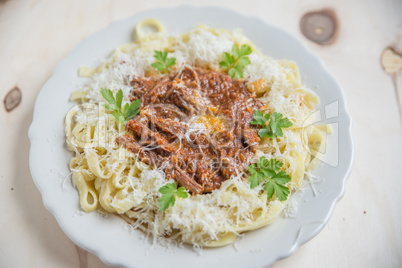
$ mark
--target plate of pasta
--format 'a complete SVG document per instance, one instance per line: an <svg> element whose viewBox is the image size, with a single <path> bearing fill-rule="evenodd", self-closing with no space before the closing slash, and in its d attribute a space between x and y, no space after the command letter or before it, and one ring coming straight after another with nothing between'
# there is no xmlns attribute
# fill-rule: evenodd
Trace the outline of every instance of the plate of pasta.
<svg viewBox="0 0 402 268"><path fill-rule="evenodd" d="M97 255L107 264L129 267L187 266L190 262L196 267L225 265L239 267L265 267L295 251L299 246L315 236L326 224L337 202L343 195L346 180L351 168L353 156L351 125L340 86L320 61L292 36L255 18L246 17L225 9L210 7L184 7L150 10L114 24L82 41L58 66L38 96L29 135L31 141L30 164L32 176L42 195L44 204L55 217L65 233L79 246Z"/></svg>

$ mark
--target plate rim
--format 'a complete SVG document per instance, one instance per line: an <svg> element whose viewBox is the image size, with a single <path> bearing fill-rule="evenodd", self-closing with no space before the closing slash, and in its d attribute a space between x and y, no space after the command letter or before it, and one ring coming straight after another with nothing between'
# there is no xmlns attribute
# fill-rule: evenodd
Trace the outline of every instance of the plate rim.
<svg viewBox="0 0 402 268"><path fill-rule="evenodd" d="M297 42L303 50L310 57L316 60L319 64L321 69L332 79L339 91L342 100L340 109L345 112L346 124L348 127L347 132L350 143L350 161L342 179L342 186L341 191L337 197L331 201L330 208L321 224L312 231L307 239L300 241L296 241L290 249L277 255L272 263L266 264L269 265L279 260L290 256L302 245L314 237L325 227L333 213L336 206L345 194L346 184L351 172L354 160L354 145L352 131L352 119L348 110L344 91L339 83L325 65L322 59L313 53L300 39L284 30L274 25L268 24L259 17L243 14L231 9L213 6L203 6L182 5L174 7L167 7L148 9L132 15L124 19L115 21L111 23L106 27L90 35L76 45L68 54L65 58L58 63L50 77L40 90L36 98L32 122L29 128L28 133L30 143L29 164L32 178L41 195L43 203L47 210L53 215L65 234L77 245L99 257L105 264L116 266L126 265L125 263L121 263L117 260L113 260L109 255L103 254L101 249L97 249L91 248L77 238L65 228L57 214L53 204L49 204L46 194L36 173L36 166L34 166L32 160L35 155L35 145L37 141L35 134L38 122L38 111L40 108L40 101L44 98L45 90L50 82L66 62L75 52L79 50L81 46L103 32L111 29L136 17L150 14L149 16L158 11L187 9L193 11L197 9L198 13L201 9L208 10L214 9L219 11L232 13L244 20L252 20L270 27L281 32Z"/></svg>

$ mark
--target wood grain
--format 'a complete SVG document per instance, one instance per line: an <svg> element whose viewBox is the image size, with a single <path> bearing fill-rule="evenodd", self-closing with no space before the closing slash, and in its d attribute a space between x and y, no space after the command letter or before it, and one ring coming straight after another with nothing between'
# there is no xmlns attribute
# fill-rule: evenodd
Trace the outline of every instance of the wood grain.
<svg viewBox="0 0 402 268"><path fill-rule="evenodd" d="M337 206L327 226L313 239L301 247L290 257L276 263L272 267L402 267L402 210L400 206L402 199L400 192L402 188L401 166L402 152L402 131L392 78L382 68L381 60L382 51L392 43L396 49L402 50L402 2L394 0L385 1L365 0L350 1L308 0L273 1L207 0L193 3L197 5L216 5L233 9L243 14L255 16L296 36L311 50L321 58L343 87L349 110L354 120L353 130L356 153L353 172L347 183L345 196ZM82 1L74 0L51 1L47 0L2 0L0 4L0 68L2 75L0 82L0 95L2 100L16 84L24 93L19 105L8 114L3 107L0 113L0 136L2 153L0 157L0 260L0 267L108 267L92 254L78 254L76 247L64 234L53 217L43 206L40 195L31 179L28 164L29 144L27 133L32 117L34 101L43 84L51 75L56 65L83 39L107 26L114 21L126 18L138 12L156 7L167 7L189 3L184 0L163 1L95 0ZM325 46L310 41L300 32L300 19L308 12L327 8L335 11L339 23L336 41Z"/></svg>

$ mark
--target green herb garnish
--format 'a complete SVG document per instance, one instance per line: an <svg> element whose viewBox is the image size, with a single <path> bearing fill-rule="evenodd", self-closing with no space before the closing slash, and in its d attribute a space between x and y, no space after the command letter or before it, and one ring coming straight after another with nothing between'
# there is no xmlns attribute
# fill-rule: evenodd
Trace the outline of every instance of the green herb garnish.
<svg viewBox="0 0 402 268"><path fill-rule="evenodd" d="M263 115L263 111L259 110L255 111L253 115L254 119L251 122L252 125L261 125L262 127L259 131L258 133L261 138L267 137L275 139L279 136L282 137L283 135L282 128L287 128L292 126L293 125L291 121L280 113L278 113L274 112L272 115L268 114Z"/></svg>
<svg viewBox="0 0 402 268"><path fill-rule="evenodd" d="M289 188L284 185L291 180L290 176L284 171L279 171L283 164L282 162L275 159L268 160L265 156L261 156L257 163L257 167L254 163L248 167L248 170L251 174L250 181L251 179L250 188L252 189L258 186L261 182L265 182L264 189L267 193L267 197L269 201L272 197L274 192L280 201L285 201L289 194Z"/></svg>
<svg viewBox="0 0 402 268"><path fill-rule="evenodd" d="M151 66L155 68L159 71L161 72L166 70L169 74L170 72L169 68L174 65L176 64L176 58L167 58L167 56L168 52L164 51L160 51L154 50L155 54L154 55L155 60L156 58L156 62L152 63Z"/></svg>
<svg viewBox="0 0 402 268"><path fill-rule="evenodd" d="M250 46L245 44L241 45L240 50L238 46L239 45L234 44L232 48L232 55L227 52L223 52L222 56L224 60L219 63L222 68L233 78L235 77L239 79L244 77L243 76L243 71L242 71L245 66L250 64L250 59L246 56L250 54L251 54L252 51Z"/></svg>
<svg viewBox="0 0 402 268"><path fill-rule="evenodd" d="M175 203L175 195L182 198L187 198L188 194L185 188L180 186L177 190L177 187L175 183L168 183L160 188L159 191L162 195L159 200L159 204L162 211L165 211L170 205L173 207Z"/></svg>
<svg viewBox="0 0 402 268"><path fill-rule="evenodd" d="M116 97L113 96L113 92L112 91L108 89L102 88L101 93L103 97L109 104L109 105L105 104L104 107L114 112L111 114L114 116L116 120L124 124L125 124L136 115L139 113L139 107L141 103L141 100L136 100L130 103L126 103L124 107L124 111L121 109L123 97L123 93L121 89L116 93Z"/></svg>

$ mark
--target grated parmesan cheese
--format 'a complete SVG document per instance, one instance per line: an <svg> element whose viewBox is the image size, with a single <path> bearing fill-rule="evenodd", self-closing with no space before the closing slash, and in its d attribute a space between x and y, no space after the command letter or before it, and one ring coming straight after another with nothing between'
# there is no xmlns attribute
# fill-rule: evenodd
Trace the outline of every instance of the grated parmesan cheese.
<svg viewBox="0 0 402 268"><path fill-rule="evenodd" d="M167 181L163 172L159 169L153 169L138 161L135 155L123 148L118 148L115 140L123 131L108 112L100 105L94 105L89 109L78 111L74 117L74 127L88 147L82 147L68 135L67 141L69 148L77 154L70 163L71 171L88 184L83 183L80 192L85 190L94 199L99 198L99 202L106 211L118 213L135 219L133 226L142 230L156 243L168 234L172 240L178 238L185 242L190 243L200 252L200 245L210 245L229 234L239 235L244 231L262 227L275 218L284 207L284 203L277 200L267 201L262 184L251 190L248 176L242 173L224 182L220 188L207 195L195 195L185 199L177 197L175 205L162 212L159 207L160 187L172 181ZM231 51L233 43L241 44L246 43L252 45L248 39L238 31L219 31L202 27L198 27L187 34L168 36L162 33L151 34L139 42L121 46L96 69L84 69L85 76L92 75L86 85L76 93L72 99L80 99L93 104L105 102L100 92L101 88L110 89L114 94L121 88L124 96L123 105L129 101L128 97L132 88L129 82L134 78L152 72L153 50L168 47L171 52L170 56L175 57L178 68L188 65L218 70L223 52ZM284 136L271 142L266 139L261 140L261 149L255 154L255 160L262 156L279 159L285 162L287 173L300 174L298 179L293 179L287 186L291 189L298 189L304 176L304 171L299 168L305 165L305 151L302 145L303 138L299 129L304 123L305 118L311 113L311 107L305 105L304 95L314 99L315 94L299 84L292 68L261 54L254 48L249 57L252 64L245 66L244 73L248 86L259 80L264 81L267 87L259 98L266 106L267 112L279 112L291 119L295 127L291 129L284 129ZM204 133L223 124L216 118L203 118L195 117L188 121L189 129L184 137L189 140L191 133ZM288 215L295 215L295 205L290 202L284 211ZM213 121L216 125L209 129L205 124Z"/></svg>

